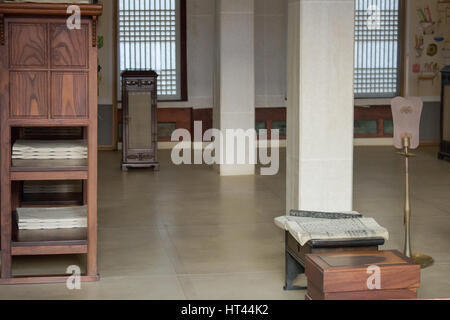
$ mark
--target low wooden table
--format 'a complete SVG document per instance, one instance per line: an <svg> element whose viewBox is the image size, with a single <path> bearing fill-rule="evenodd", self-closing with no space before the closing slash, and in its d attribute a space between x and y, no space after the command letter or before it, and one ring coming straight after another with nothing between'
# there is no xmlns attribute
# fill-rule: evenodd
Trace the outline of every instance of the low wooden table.
<svg viewBox="0 0 450 320"><path fill-rule="evenodd" d="M396 250L391 251L369 251L347 252L332 252L306 255L306 274L308 281L308 288L307 299L318 300L377 300L400 299L417 299L417 291L420 286L420 266Z"/></svg>
<svg viewBox="0 0 450 320"><path fill-rule="evenodd" d="M305 274L306 258L306 254L330 252L367 251L378 251L380 245L381 247L385 242L384 238L344 240L317 240L309 241L305 246L301 246L293 236L286 232L285 239L285 260L286 258L285 283L284 290L306 290L308 287L295 286L293 283L299 274Z"/></svg>

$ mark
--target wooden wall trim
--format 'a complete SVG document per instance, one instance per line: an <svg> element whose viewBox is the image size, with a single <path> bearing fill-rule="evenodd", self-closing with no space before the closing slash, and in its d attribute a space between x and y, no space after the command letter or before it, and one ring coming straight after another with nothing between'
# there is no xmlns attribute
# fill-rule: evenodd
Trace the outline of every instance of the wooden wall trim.
<svg viewBox="0 0 450 320"><path fill-rule="evenodd" d="M355 121L377 121L377 134L355 134L355 138L391 138L394 136L391 134L385 134L384 129L384 121L394 120L393 119L391 108L391 106L373 106L368 108L366 107L355 107Z"/></svg>
<svg viewBox="0 0 450 320"><path fill-rule="evenodd" d="M21 2L13 3L5 3L1 2L0 5L0 14L11 15L36 15L59 16L68 16L67 9L71 4L69 3L25 3ZM80 8L82 16L89 16L96 17L102 15L103 5L101 4L77 4Z"/></svg>
<svg viewBox="0 0 450 320"><path fill-rule="evenodd" d="M194 134L194 121L202 121L202 136L208 130L213 128L213 109L209 108L201 109L196 109L188 107L183 108L158 108L157 115L158 123L176 123L176 129L188 129L193 138ZM270 139L270 129L274 128L271 124L275 121L286 121L286 107L281 107L279 108L255 108L255 121L266 122L266 128L269 130L268 135L268 139ZM122 121L122 110L118 110L117 117L118 121L116 126L117 128ZM170 137L159 137L158 142L166 142L170 141ZM285 136L280 136L280 139L285 139Z"/></svg>

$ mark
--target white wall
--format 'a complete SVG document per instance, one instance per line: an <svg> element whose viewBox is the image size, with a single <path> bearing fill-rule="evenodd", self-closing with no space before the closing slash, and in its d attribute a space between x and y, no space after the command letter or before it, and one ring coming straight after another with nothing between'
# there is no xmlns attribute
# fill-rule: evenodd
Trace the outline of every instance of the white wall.
<svg viewBox="0 0 450 320"><path fill-rule="evenodd" d="M276 107L285 106L286 84L286 9L286 0L255 0L255 45L256 107ZM215 51L214 47L215 39L214 29L215 21L215 8L213 0L187 0L187 39L188 83L188 102L171 102L159 103L159 107L178 107L213 108L214 58ZM105 47L99 51L99 59L102 66L102 80L99 86L99 104L112 104L114 92L114 55L113 26L115 22L113 12L113 0L103 1L104 11L100 20L98 34L105 36Z"/></svg>
<svg viewBox="0 0 450 320"><path fill-rule="evenodd" d="M212 108L213 104L213 85L214 63L214 42L215 36L214 32L215 16L215 8L214 1L210 0L187 0L187 43L188 97L189 101L181 104L189 107L200 108ZM164 103L163 106L167 106L178 105L173 103Z"/></svg>
<svg viewBox="0 0 450 320"><path fill-rule="evenodd" d="M286 106L286 77L287 23L287 0L255 0L255 71L256 81L255 85L256 95L256 107L277 107Z"/></svg>
<svg viewBox="0 0 450 320"><path fill-rule="evenodd" d="M255 0L255 45L256 107L276 107L285 106L286 84L286 13L287 7L286 0ZM215 51L214 47L215 39L214 29L215 21L215 11L214 0L187 0L187 49L188 71L188 101L175 103L160 103L159 107L180 107L213 108L214 58Z"/></svg>

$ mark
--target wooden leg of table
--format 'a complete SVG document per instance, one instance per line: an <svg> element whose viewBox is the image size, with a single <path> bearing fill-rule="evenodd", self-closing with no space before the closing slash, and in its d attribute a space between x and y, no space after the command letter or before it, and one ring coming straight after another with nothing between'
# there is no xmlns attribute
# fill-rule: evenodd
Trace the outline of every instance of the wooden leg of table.
<svg viewBox="0 0 450 320"><path fill-rule="evenodd" d="M304 268L286 251L285 256L286 254L286 264L285 283L284 290L287 291L305 290L308 288L300 286L297 286L293 284L295 280L299 275L304 273Z"/></svg>

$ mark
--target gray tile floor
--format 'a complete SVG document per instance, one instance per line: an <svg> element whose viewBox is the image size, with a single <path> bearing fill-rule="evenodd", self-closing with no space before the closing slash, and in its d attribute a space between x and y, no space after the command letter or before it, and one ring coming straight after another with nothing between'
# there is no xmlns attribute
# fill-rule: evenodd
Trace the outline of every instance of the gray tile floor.
<svg viewBox="0 0 450 320"><path fill-rule="evenodd" d="M221 178L212 168L204 166L175 166L170 163L170 152L161 151L161 172L142 170L123 173L119 170L120 154L112 152L101 152L99 171L99 260L100 282L82 284L82 290L68 291L64 284L13 286L0 286L0 299L299 299L304 299L304 292L283 292L284 244L283 232L274 226L273 218L285 213L285 165L281 169L280 174L272 177L233 177ZM436 264L422 272L422 287L419 294L423 298L450 297L450 164L436 160L437 148L426 147L421 149L411 163L413 223L413 250L434 256ZM391 237L385 248L401 248L403 240L402 209L403 203L403 162L391 147L357 147L355 151L355 174L354 197L355 209L368 216L373 216L390 231ZM16 274L64 273L69 264L83 264L83 257L27 257L14 259ZM298 282L305 283L303 276ZM284 150L280 159L285 159Z"/></svg>

